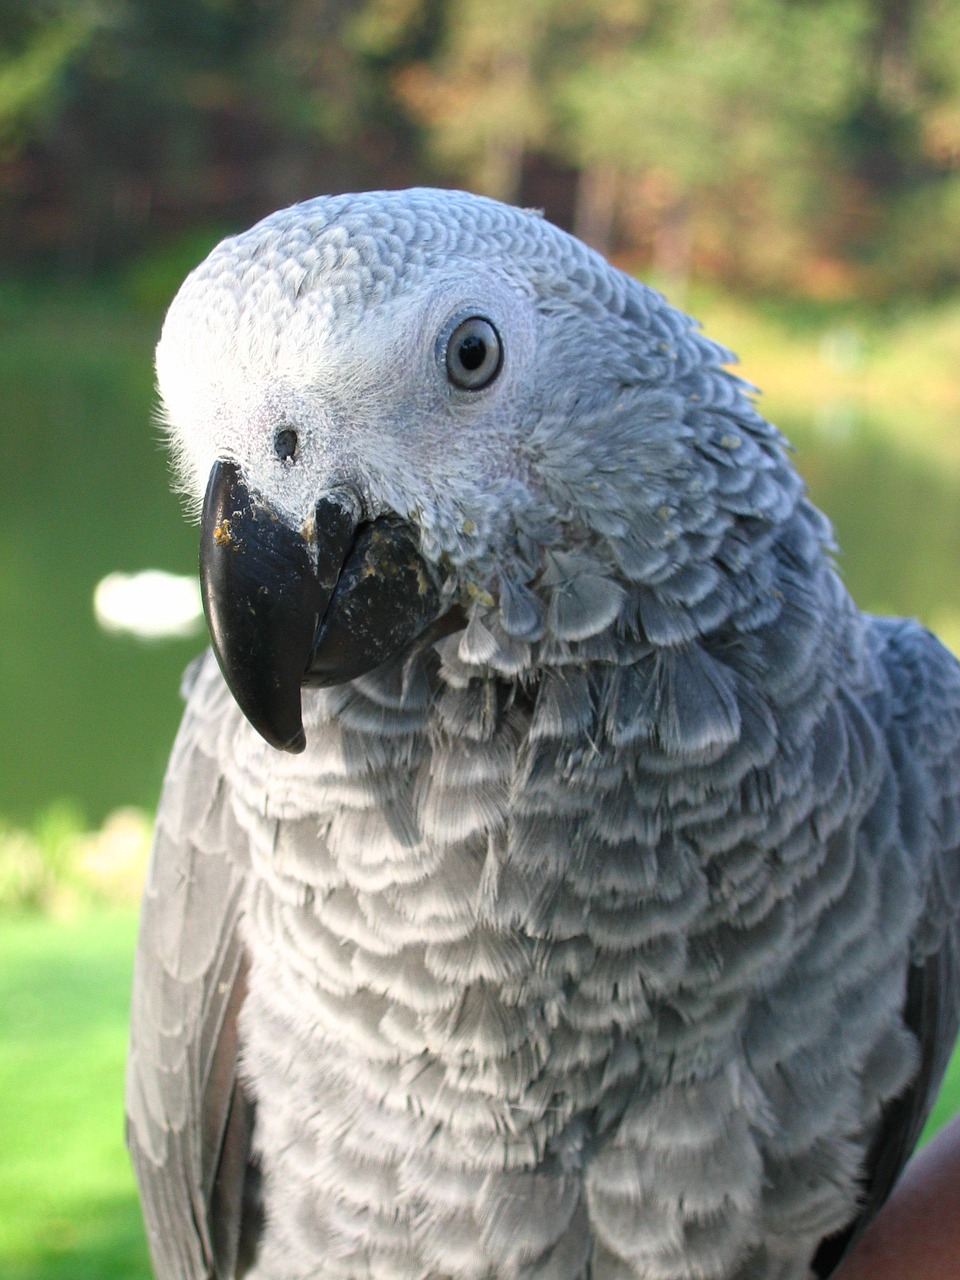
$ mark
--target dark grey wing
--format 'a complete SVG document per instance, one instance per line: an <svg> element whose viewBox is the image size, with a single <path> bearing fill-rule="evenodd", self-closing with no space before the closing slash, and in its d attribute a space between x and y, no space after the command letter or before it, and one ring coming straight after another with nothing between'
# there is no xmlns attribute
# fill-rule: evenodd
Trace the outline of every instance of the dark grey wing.
<svg viewBox="0 0 960 1280"><path fill-rule="evenodd" d="M913 1150L934 1104L956 1040L960 1018L960 664L930 633L913 623L890 619L872 619L872 637L893 693L884 726L899 786L901 826L907 845L915 854L920 882L925 888L924 907L910 960L904 1018L920 1045L920 1064L909 1088L887 1106L869 1152L863 1212L853 1225L823 1243L812 1264L817 1277L829 1276L885 1200Z"/></svg>
<svg viewBox="0 0 960 1280"><path fill-rule="evenodd" d="M194 671L194 684L164 782L144 896L134 974L126 1092L127 1138L139 1186L152 1259L158 1280L231 1280L255 1227L254 1178L249 1158L252 1108L237 1078L237 1016L245 995L246 961L238 930L249 864L247 837L236 821L217 757L217 746L234 723L235 710L209 654Z"/></svg>

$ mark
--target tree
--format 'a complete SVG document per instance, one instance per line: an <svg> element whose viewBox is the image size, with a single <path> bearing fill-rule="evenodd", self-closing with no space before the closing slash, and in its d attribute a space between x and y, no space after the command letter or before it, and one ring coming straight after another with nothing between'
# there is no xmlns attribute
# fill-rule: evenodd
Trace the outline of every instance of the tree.
<svg viewBox="0 0 960 1280"><path fill-rule="evenodd" d="M960 282L960 239L957 234L960 200L960 11L951 0L883 0L873 6L864 44L865 76L839 131L844 174L857 194L861 218L848 232L840 250L864 263L877 290L936 290Z"/></svg>
<svg viewBox="0 0 960 1280"><path fill-rule="evenodd" d="M823 162L832 122L842 113L856 73L863 18L856 0L798 4L777 0L689 0L685 5L662 11L636 39L573 71L558 89L563 137L573 159L585 171L602 163L631 178L645 199L656 271L675 280L685 277L695 241L736 272L781 271L810 245L804 219L830 196L823 182Z"/></svg>
<svg viewBox="0 0 960 1280"><path fill-rule="evenodd" d="M102 8L90 3L54 12L45 25L32 24L25 13L21 13L19 22L8 15L4 54L0 59L0 141L8 161L19 152L37 121L51 110L51 103L57 96L69 67L81 57L105 19Z"/></svg>
<svg viewBox="0 0 960 1280"><path fill-rule="evenodd" d="M445 8L443 27L437 46L423 58L397 67L393 79L396 94L415 120L426 129L429 151L437 165L479 191L507 201L517 199L524 152L543 141L546 121L539 85L540 57L545 36L550 27L552 0L487 0L481 6L469 0L454 0Z"/></svg>
<svg viewBox="0 0 960 1280"><path fill-rule="evenodd" d="M348 0L302 0L282 6L257 0L99 0L86 6L42 7L22 0L19 9L0 17L0 48L10 48L6 63L0 62L0 140L7 140L6 200L0 199L0 238L33 252L55 250L71 270L86 270L103 259L134 250L154 228L185 228L195 223L243 224L277 206L364 175L359 160L378 146L363 147L376 129L375 101L361 56L342 37L355 12Z"/></svg>

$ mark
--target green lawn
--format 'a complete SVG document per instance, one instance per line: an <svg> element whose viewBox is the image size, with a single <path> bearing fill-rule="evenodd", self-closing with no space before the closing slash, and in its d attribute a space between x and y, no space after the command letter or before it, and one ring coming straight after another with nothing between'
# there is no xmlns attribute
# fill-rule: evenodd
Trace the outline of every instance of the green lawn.
<svg viewBox="0 0 960 1280"><path fill-rule="evenodd" d="M34 916L3 920L0 932L0 1274L4 1280L147 1280L149 1269L134 1187L122 1138L122 1088L131 959L136 921L132 911L100 911L70 923ZM960 1107L960 1056L956 1055L933 1122L939 1125Z"/></svg>
<svg viewBox="0 0 960 1280"><path fill-rule="evenodd" d="M136 930L135 914L128 911L98 912L71 923L34 916L4 918L0 927L0 1274L6 1280L145 1280L150 1274L135 1188L123 1142L122 1099L131 962Z"/></svg>

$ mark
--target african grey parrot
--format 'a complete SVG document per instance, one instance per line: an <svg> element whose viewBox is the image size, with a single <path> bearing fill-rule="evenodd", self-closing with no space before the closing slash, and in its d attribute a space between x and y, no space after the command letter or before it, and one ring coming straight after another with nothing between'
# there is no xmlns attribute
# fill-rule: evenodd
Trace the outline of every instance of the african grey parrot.
<svg viewBox="0 0 960 1280"><path fill-rule="evenodd" d="M861 615L836 576L829 525L808 501L780 437L726 366L733 358L662 298L535 214L450 190L321 197L275 214L216 248L183 284L166 319L157 355L159 388L183 487L200 516L200 576L214 651L195 666L160 805L136 963L127 1095L128 1129L157 1277L275 1280L785 1280L827 1275L898 1176L932 1102L957 1030L960 866L960 668L918 624Z"/></svg>

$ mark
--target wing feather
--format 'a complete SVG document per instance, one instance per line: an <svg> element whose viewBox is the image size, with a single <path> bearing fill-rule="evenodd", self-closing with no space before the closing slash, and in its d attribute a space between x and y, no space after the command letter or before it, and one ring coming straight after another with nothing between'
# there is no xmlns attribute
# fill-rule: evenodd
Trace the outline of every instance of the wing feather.
<svg viewBox="0 0 960 1280"><path fill-rule="evenodd" d="M198 673L165 779L144 895L133 985L126 1099L128 1143L139 1185L154 1269L158 1280L222 1280L235 1276L238 1254L253 1177L248 1160L253 1111L237 1078L237 1018L246 990L246 959L239 931L250 858L246 838L234 816L216 757L219 721L230 711L215 665L209 655Z"/></svg>
<svg viewBox="0 0 960 1280"><path fill-rule="evenodd" d="M900 790L901 832L913 854L926 895L907 980L904 1019L919 1044L919 1065L909 1088L887 1106L868 1155L862 1213L845 1231L823 1242L812 1267L821 1279L831 1275L886 1199L916 1145L936 1098L956 1040L960 1015L960 826L955 819L960 805L960 664L931 634L909 620L871 619L871 631L878 657L892 688L892 707L885 731Z"/></svg>

